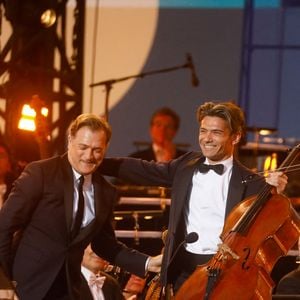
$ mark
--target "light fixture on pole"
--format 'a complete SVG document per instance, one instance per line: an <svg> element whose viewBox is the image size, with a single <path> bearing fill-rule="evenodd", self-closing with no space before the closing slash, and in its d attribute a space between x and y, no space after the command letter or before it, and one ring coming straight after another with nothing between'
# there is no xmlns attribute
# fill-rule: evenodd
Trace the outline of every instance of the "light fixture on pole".
<svg viewBox="0 0 300 300"><path fill-rule="evenodd" d="M18 128L22 130L32 131L32 132L36 131L37 127L36 120L38 116L46 118L47 117L49 112L48 108L44 105L43 101L39 99L38 95L33 95L32 99L30 104L24 104L22 109L21 116L21 117L18 124Z"/></svg>
<svg viewBox="0 0 300 300"><path fill-rule="evenodd" d="M54 9L47 9L41 14L40 19L40 21L42 25L46 28L48 28L54 25L56 21L57 17L56 13Z"/></svg>

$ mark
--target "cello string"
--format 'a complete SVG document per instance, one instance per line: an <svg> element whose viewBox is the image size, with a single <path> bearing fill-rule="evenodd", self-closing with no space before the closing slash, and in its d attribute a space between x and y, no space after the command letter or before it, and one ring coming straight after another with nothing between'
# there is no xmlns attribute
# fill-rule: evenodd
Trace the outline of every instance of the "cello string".
<svg viewBox="0 0 300 300"><path fill-rule="evenodd" d="M281 171L283 171L285 174L294 172L300 170L300 164L296 164L288 167L280 167L276 169L272 170L268 170L264 171L256 172L247 176L242 182L243 183L251 182L259 180L263 180L268 174L269 173ZM259 175L259 177L254 177L257 175Z"/></svg>
<svg viewBox="0 0 300 300"><path fill-rule="evenodd" d="M256 216L262 208L265 203L269 200L271 194L272 186L266 184L262 190L258 195L256 201L249 208L246 213L238 222L235 227L239 232L245 232ZM286 171L293 169L295 170L299 165L292 164L299 155L299 150L300 144L292 149L292 150L277 170L281 169ZM252 179L254 175L250 173L249 178L246 177L241 183L247 183L248 181L247 179ZM267 170L263 172L264 176L259 178L265 178L266 174L276 171L274 170L271 171Z"/></svg>
<svg viewBox="0 0 300 300"><path fill-rule="evenodd" d="M256 175L264 175L266 173L270 173L274 172L283 171L284 173L288 173L293 172L299 170L300 170L300 164L296 164L288 167L280 167L273 170L267 170L254 173Z"/></svg>

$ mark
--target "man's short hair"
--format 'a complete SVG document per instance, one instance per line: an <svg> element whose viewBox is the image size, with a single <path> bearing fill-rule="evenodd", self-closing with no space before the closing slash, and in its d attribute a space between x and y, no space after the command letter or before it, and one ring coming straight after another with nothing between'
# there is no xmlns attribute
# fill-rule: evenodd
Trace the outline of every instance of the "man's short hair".
<svg viewBox="0 0 300 300"><path fill-rule="evenodd" d="M75 120L74 119L71 123L68 129L68 134L72 137L74 137L80 128L85 127L85 126L90 128L90 130L95 131L102 130L106 133L107 143L110 141L112 133L111 127L105 119L98 116L94 114L88 113L87 113L79 115Z"/></svg>

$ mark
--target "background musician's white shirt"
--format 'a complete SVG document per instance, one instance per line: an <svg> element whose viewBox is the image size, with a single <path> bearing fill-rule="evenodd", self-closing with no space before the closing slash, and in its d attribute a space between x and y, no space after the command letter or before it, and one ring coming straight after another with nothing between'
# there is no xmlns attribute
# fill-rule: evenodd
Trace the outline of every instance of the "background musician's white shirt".
<svg viewBox="0 0 300 300"><path fill-rule="evenodd" d="M91 293L93 297L94 300L105 300L105 297L102 288L96 289L92 288L94 287L89 286ZM89 285L89 279L91 275L95 275L95 274L83 266L81 266L81 270L82 274L85 278L88 284Z"/></svg>

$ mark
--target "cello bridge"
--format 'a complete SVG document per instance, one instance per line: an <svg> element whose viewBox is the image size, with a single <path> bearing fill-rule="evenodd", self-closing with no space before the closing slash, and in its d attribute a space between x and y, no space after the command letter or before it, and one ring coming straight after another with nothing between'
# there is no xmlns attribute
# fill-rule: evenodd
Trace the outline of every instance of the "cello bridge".
<svg viewBox="0 0 300 300"><path fill-rule="evenodd" d="M228 259L228 253L233 259L238 260L240 258L236 253L231 250L229 246L223 243L218 245L218 250L219 250L221 255L220 260L225 261Z"/></svg>

